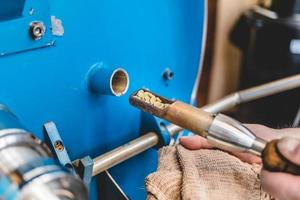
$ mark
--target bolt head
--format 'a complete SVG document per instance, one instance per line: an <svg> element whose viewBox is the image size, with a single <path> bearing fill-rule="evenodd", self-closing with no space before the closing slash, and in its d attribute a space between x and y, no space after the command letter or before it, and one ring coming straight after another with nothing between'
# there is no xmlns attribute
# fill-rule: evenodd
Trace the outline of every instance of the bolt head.
<svg viewBox="0 0 300 200"><path fill-rule="evenodd" d="M35 40L39 40L44 36L46 29L46 28L43 22L37 21L30 23L30 27L29 31L31 38Z"/></svg>

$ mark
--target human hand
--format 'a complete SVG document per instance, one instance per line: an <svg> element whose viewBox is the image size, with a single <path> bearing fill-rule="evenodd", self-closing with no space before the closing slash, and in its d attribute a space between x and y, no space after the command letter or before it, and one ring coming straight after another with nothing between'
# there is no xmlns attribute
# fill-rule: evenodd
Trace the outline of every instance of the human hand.
<svg viewBox="0 0 300 200"><path fill-rule="evenodd" d="M278 144L278 148L282 155L287 159L296 164L300 165L300 128L276 129L272 129L261 125L251 124L252 125L245 125L257 136L268 141L282 138ZM276 173L267 171L263 169L261 173L261 180L263 189L270 194L275 197L279 200L300 200L300 176L295 176L290 174L284 173ZM192 150L201 149L210 149L214 147L207 142L207 140L199 136L193 136L191 137L181 138L180 143L187 148ZM239 158L244 161L250 163L261 163L261 159L259 157L246 153L231 153Z"/></svg>
<svg viewBox="0 0 300 200"><path fill-rule="evenodd" d="M300 139L300 129L291 128L285 129L273 129L262 125L256 124L246 124L245 126L251 130L256 136L261 138L267 141L270 141L274 139L279 139L286 136L298 137ZM201 149L213 149L214 147L210 144L208 142L205 138L198 136L193 136L189 137L184 137L180 138L180 143L185 147L188 149L194 150ZM237 157L243 161L251 164L254 163L260 164L262 163L261 158L248 153L230 152L233 155ZM295 134L298 132L299 134Z"/></svg>
<svg viewBox="0 0 300 200"><path fill-rule="evenodd" d="M285 173L277 173L268 171L263 169L261 173L261 180L263 189L270 194L275 197L279 200L300 200L300 176L297 176ZM300 166L300 140L295 138L285 137L278 142L278 149L283 156L290 161Z"/></svg>

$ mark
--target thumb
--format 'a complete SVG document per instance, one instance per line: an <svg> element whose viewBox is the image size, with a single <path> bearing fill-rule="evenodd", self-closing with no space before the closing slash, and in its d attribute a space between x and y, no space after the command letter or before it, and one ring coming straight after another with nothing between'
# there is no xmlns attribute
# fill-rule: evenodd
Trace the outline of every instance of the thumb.
<svg viewBox="0 0 300 200"><path fill-rule="evenodd" d="M278 149L283 156L287 159L295 164L296 164L300 165L300 140L295 138L288 137L281 139L278 143Z"/></svg>

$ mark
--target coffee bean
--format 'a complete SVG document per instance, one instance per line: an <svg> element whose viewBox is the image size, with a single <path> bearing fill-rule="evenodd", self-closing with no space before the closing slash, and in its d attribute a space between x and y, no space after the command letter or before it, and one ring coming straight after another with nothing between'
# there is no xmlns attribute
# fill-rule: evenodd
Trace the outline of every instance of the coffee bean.
<svg viewBox="0 0 300 200"><path fill-rule="evenodd" d="M169 105L167 104L162 103L162 100L158 97L157 97L151 93L147 92L146 92L143 90L139 90L135 96L137 98L158 108L163 109L167 107Z"/></svg>

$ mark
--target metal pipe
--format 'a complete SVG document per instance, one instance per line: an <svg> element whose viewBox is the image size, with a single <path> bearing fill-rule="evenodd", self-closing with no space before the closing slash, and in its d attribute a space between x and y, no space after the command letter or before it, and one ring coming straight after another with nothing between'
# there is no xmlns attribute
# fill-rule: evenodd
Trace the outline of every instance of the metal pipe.
<svg viewBox="0 0 300 200"><path fill-rule="evenodd" d="M261 85L253 87L248 89L242 90L227 96L215 102L216 103L209 104L201 108L202 109L207 112L216 113L227 110L236 106L237 105L254 100L268 96L282 92L294 89L300 87L300 74L281 79L274 81ZM174 124L170 124L167 128L171 136L183 130L184 129Z"/></svg>
<svg viewBox="0 0 300 200"><path fill-rule="evenodd" d="M208 112L215 113L217 113L223 111L228 110L231 108L232 108L241 103L241 99L239 93L240 92L236 92L236 93L226 96L219 100L211 104L209 104L201 108L202 109Z"/></svg>
<svg viewBox="0 0 300 200"><path fill-rule="evenodd" d="M124 95L127 91L129 87L129 76L126 70L122 68L113 68L108 66L103 63L97 63L92 66L88 72L87 77L87 86L90 92L100 95L107 95L120 96Z"/></svg>
<svg viewBox="0 0 300 200"><path fill-rule="evenodd" d="M168 131L171 137L172 137L177 133L183 130L183 128L174 124L168 124L170 125L166 126L166 128Z"/></svg>
<svg viewBox="0 0 300 200"><path fill-rule="evenodd" d="M300 124L300 107L297 113L293 123L293 127L298 127Z"/></svg>
<svg viewBox="0 0 300 200"><path fill-rule="evenodd" d="M260 98L268 96L282 92L294 89L300 87L300 74L292 76L286 78L275 81L268 83L255 87L250 88L239 92L240 98L240 102L246 102L254 100Z"/></svg>
<svg viewBox="0 0 300 200"><path fill-rule="evenodd" d="M214 113L230 109L231 108L242 103L248 102L254 100L265 97L282 92L294 89L300 87L300 74L296 75L281 79L261 85L257 86L247 89L239 91L233 94L227 96L219 100L214 103L210 104L207 105L202 108L203 109L208 112L212 112Z"/></svg>
<svg viewBox="0 0 300 200"><path fill-rule="evenodd" d="M150 132L132 141L113 150L104 154L93 159L94 162L93 171L92 175L95 176L108 169L134 156L154 146L158 143L159 139L157 135L153 132Z"/></svg>

